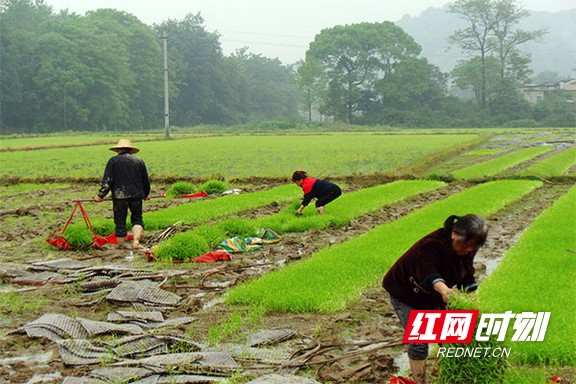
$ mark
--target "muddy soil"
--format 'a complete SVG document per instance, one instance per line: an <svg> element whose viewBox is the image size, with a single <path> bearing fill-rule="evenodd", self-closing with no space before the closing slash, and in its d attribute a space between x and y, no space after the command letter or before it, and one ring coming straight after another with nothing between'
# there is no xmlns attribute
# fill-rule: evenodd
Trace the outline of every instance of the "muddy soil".
<svg viewBox="0 0 576 384"><path fill-rule="evenodd" d="M49 249L42 241L46 234L59 228L54 216L71 209L69 205L44 201L35 209L10 206L6 208L21 212L0 216L0 261L20 263L65 257L88 261L95 265L118 263L159 271L167 268L187 270L187 274L163 281L163 288L182 297L182 302L168 317L191 316L196 320L190 325L169 329L171 335L190 338L200 343L207 342L209 331L214 325L229 322L232 315L239 312L245 320L253 310L249 308L231 308L221 303L222 295L232 286L308 256L321 249L353 238L380 224L395 220L417 209L469 187L464 183L452 183L444 188L388 206L354 220L345 227L285 235L280 243L268 246L255 252L234 257L230 262L213 264L163 265L147 262L144 254L112 249L86 252L60 252ZM383 383L398 371L397 358L405 348L397 343L403 333L383 289L377 284L344 310L335 314L289 314L269 313L262 316L254 323L244 321L236 331L224 337L220 342L236 342L257 329L290 329L298 332L298 337L279 346L283 350L287 348L298 357L308 355L307 363L293 366L276 365L255 371L250 369L243 382L264 372L291 373L316 377L321 383ZM48 284L40 286L23 286L12 284L10 279L3 279L0 289L14 292L23 302L18 306L0 306L0 333L4 334L40 317L43 313L58 313L95 320L106 320L106 314L117 309L116 305L81 294L74 284ZM0 382L15 383L49 382L60 383L67 377L87 375L94 366L72 367L63 365L54 344L42 338L32 338L19 334L9 334L0 339ZM489 218L491 231L487 245L478 256L477 270L479 279L492 271L506 250L518 240L520 234L538 214L554 202L571 185L547 183L519 202L513 204ZM242 217L254 218L281 210L283 205L274 204L244 213ZM145 209L154 210L181 203L174 201L154 201ZM88 194L87 188L78 187L77 194ZM102 206L100 214L109 215ZM43 218L41 226L37 224L39 216ZM15 201L22 202L20 195Z"/></svg>

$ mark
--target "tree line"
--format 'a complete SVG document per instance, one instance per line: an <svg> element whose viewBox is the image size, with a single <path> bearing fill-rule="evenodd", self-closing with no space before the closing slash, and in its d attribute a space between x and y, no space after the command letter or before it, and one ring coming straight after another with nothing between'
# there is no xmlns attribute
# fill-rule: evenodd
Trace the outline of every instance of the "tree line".
<svg viewBox="0 0 576 384"><path fill-rule="evenodd" d="M357 124L377 124L403 126L459 126L500 125L508 121L525 119L544 124L553 116L567 116L558 125L573 123L574 113L562 99L532 107L523 101L518 89L529 77L529 58L520 55L518 45L537 37L542 31L518 31L513 27L525 14L513 0L457 0L450 9L470 22L471 28L454 32L453 41L472 54L471 58L460 63L451 75L443 73L420 55L421 48L410 35L391 22L351 24L322 30L311 43L305 59L292 65L241 49L229 55L223 54L218 33L208 31L200 14L188 14L181 20L167 20L149 27L131 14L111 9L93 10L82 16L64 11L57 13L42 0L4 0L0 8L1 66L0 89L0 133L47 132L66 130L139 130L163 127L163 73L162 34L168 34L170 121L173 126L192 126L200 124L232 125L274 120L334 120ZM476 101L462 100L449 95L449 81L474 91ZM483 25L474 18L479 12L489 18Z"/></svg>

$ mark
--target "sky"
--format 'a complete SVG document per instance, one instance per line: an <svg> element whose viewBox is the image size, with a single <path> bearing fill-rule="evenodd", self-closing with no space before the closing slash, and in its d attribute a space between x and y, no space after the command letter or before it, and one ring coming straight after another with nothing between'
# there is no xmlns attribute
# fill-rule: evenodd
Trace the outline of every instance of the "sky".
<svg viewBox="0 0 576 384"><path fill-rule="evenodd" d="M242 47L247 46L250 52L272 58L277 58L288 65L303 58L309 44L322 29L339 25L366 22L397 21L405 15L417 16L428 7L443 7L452 0L163 0L158 2L143 0L45 0L45 4L52 6L55 12L65 9L81 15L88 11L103 8L111 8L124 11L136 16L147 25L158 24L167 19L181 20L189 13L200 13L204 19L206 30L213 32L218 32L224 53L229 54ZM576 0L519 0L519 4L529 10L553 12L576 8Z"/></svg>

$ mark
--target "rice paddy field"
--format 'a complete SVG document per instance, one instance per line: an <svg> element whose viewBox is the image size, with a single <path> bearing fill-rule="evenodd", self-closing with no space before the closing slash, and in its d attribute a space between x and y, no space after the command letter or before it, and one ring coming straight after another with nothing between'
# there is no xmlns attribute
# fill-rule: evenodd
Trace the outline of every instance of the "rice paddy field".
<svg viewBox="0 0 576 384"><path fill-rule="evenodd" d="M243 384L259 378L269 383L385 383L394 375L409 376L400 326L380 281L388 269L417 239L440 227L448 215L474 213L484 216L491 227L488 240L474 260L479 289L474 296L481 313L526 313L551 312L544 341L514 341L512 324L502 345L511 351L499 383L576 382L576 329L572 319L576 302L576 131L567 129L431 130L392 131L375 128L365 131L337 131L236 132L226 129L183 130L166 141L157 133L138 133L122 136L132 140L151 175L153 199L144 202L144 250L116 249L110 244L97 249L89 245L93 236L79 211L70 216L79 199L97 236L104 237L114 231L111 202L93 203L107 161L114 153L108 150L121 136L112 132L96 136L77 134L0 138L0 383L212 383ZM344 194L326 207L326 215L317 215L312 203L300 217L295 216L303 191L289 180L297 168L340 185ZM175 182L200 192L209 182L222 188L203 197L182 197L173 193ZM466 360L461 370L477 369L473 383L486 383L488 366ZM206 263L197 257L225 248L231 258ZM49 237L65 238L73 247L62 251L44 241ZM454 383L458 380L429 374L428 383ZM265 332L277 334L273 340L255 343ZM118 289L129 285L129 298L121 298ZM432 351L429 367L438 362ZM449 369L459 371L457 360ZM160 303L151 300L155 292Z"/></svg>

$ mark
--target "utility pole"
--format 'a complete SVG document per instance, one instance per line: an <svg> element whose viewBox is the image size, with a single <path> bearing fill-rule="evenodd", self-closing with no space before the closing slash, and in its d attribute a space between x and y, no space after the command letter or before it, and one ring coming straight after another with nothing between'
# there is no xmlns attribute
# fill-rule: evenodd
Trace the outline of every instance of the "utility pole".
<svg viewBox="0 0 576 384"><path fill-rule="evenodd" d="M167 48L168 36L165 30L162 36L163 43L164 61L164 126L165 138L168 139L170 138L169 107L169 103L168 80L168 53Z"/></svg>

